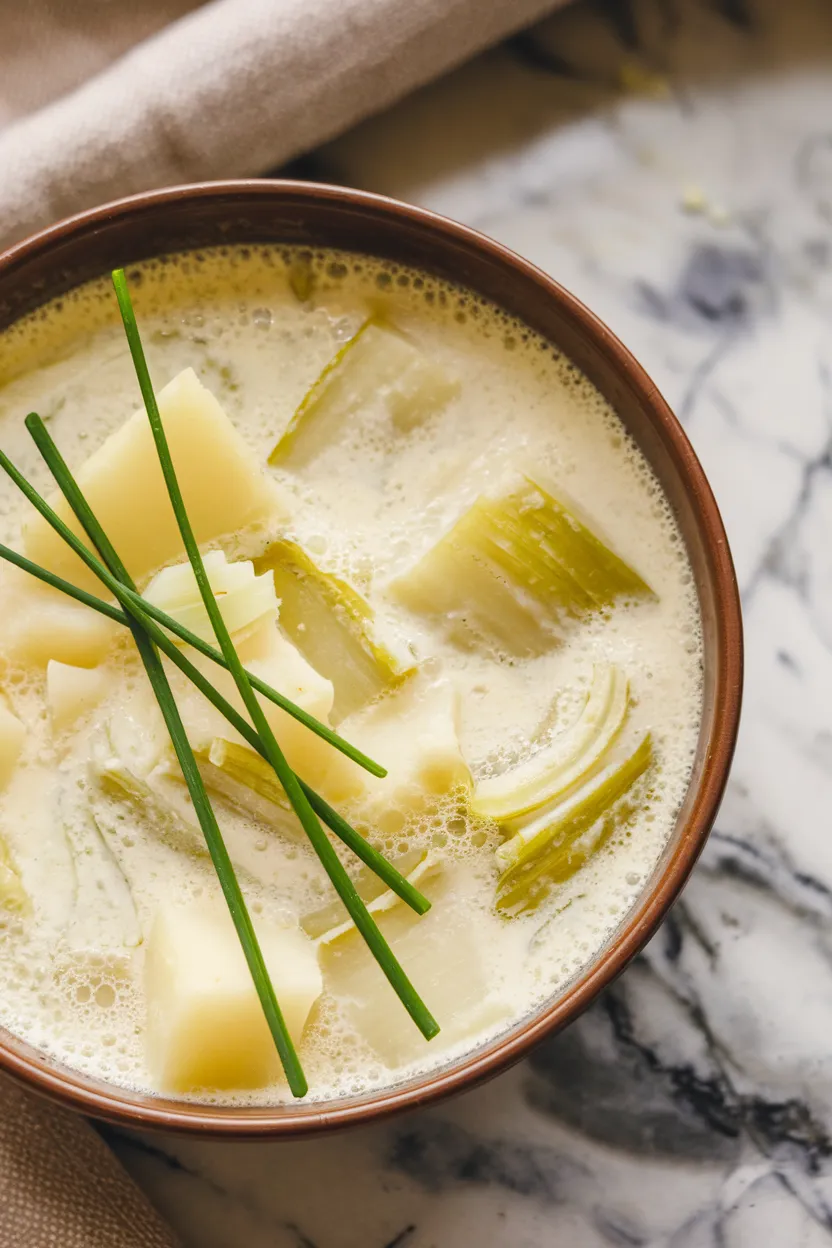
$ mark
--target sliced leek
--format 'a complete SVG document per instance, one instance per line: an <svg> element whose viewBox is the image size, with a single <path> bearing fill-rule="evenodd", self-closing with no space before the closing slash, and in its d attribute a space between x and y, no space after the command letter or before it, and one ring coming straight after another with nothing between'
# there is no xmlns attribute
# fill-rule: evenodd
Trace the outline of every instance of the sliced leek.
<svg viewBox="0 0 832 1248"><path fill-rule="evenodd" d="M205 569L229 632L236 638L247 635L265 622L277 620L278 606L272 578L266 574L256 576L254 565L248 560L229 562L222 550L208 552L203 558ZM149 601L196 634L204 641L213 644L215 637L190 563L186 561L163 569L153 578L144 595ZM172 637L180 645L180 639Z"/></svg>
<svg viewBox="0 0 832 1248"><path fill-rule="evenodd" d="M610 608L620 598L641 598L653 595L649 586L572 512L528 476L522 474L516 487L499 497L481 496L413 568L393 582L394 592L414 611L448 618L456 627L495 639L515 654L537 654L558 640L573 619Z"/></svg>
<svg viewBox="0 0 832 1248"><path fill-rule="evenodd" d="M269 458L271 464L302 466L331 442L340 427L364 410L381 403L395 426L405 433L444 407L457 391L457 383L436 363L394 329L369 319L358 330L334 355L308 391Z"/></svg>
<svg viewBox="0 0 832 1248"><path fill-rule="evenodd" d="M282 628L315 670L332 682L335 692L333 718L336 723L386 690L398 684L416 669L407 660L396 656L376 638L374 610L358 591L345 580L320 569L301 546L289 540L281 540L273 543L254 565L258 573L271 573L280 605L280 621Z"/></svg>
<svg viewBox="0 0 832 1248"><path fill-rule="evenodd" d="M90 770L100 792L107 797L130 806L144 827L150 828L157 832L161 840L177 851L201 858L208 857L197 821L190 822L176 809L164 800L148 782L129 767L118 757L109 753L99 745L93 752ZM96 820L101 828L101 820Z"/></svg>
<svg viewBox="0 0 832 1248"><path fill-rule="evenodd" d="M252 812L251 794L262 799L273 820L300 835L302 830L298 821L293 818L289 801L273 770L263 758L248 747L222 738L214 738L204 759L210 766L205 772L206 782L244 811Z"/></svg>
<svg viewBox="0 0 832 1248"><path fill-rule="evenodd" d="M572 795L529 822L496 851L497 862L503 869L498 885L497 906L504 910L522 908L524 902L535 903L542 889L563 877L563 869L570 866L570 856L576 844L596 826L600 825L599 837L603 832L605 822L614 815L614 808L650 766L653 755L651 735L647 733L634 751L621 760L607 766ZM574 870L583 864L587 856L579 853Z"/></svg>
<svg viewBox="0 0 832 1248"><path fill-rule="evenodd" d="M91 813L76 810L65 825L67 837L74 860L76 884L73 912L68 926L67 937L71 946L107 948L114 943L116 947L135 948L142 943L142 933L135 901L129 880L103 828Z"/></svg>
<svg viewBox="0 0 832 1248"><path fill-rule="evenodd" d="M301 926L306 934L324 946L332 944L355 930L355 925L349 917L345 908L338 900L304 917L301 921ZM392 864L410 884L418 888L437 876L443 869L443 862L437 853L427 850L415 850L392 860ZM369 912L375 916L389 911L401 903L401 898L392 890L384 887L376 874L366 867L358 872L354 883Z"/></svg>
<svg viewBox="0 0 832 1248"><path fill-rule="evenodd" d="M476 786L470 805L471 813L500 822L519 818L556 801L594 769L617 738L627 715L629 696L629 683L620 669L607 664L596 664L588 698L578 719L568 730L556 736L547 747L500 775L480 781Z"/></svg>

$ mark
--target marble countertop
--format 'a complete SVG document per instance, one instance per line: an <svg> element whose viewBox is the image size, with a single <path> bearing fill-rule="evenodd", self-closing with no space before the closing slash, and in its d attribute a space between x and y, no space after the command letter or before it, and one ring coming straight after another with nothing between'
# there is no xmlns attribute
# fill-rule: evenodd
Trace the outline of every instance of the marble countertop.
<svg viewBox="0 0 832 1248"><path fill-rule="evenodd" d="M299 1143L234 1145L109 1134L122 1158L191 1248L705 1248L813 1248L832 1243L832 335L832 6L825 0L584 0L299 163L305 176L347 182L425 204L485 230L541 265L593 307L633 349L680 415L715 487L733 547L746 613L748 664L744 722L730 789L709 846L682 900L642 957L577 1025L540 1047L529 1061L482 1089L436 1108L348 1134Z"/></svg>

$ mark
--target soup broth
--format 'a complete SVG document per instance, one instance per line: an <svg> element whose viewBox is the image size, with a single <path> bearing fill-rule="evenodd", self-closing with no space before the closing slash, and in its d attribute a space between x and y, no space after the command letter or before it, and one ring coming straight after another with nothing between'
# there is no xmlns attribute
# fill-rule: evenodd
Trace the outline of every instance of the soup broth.
<svg viewBox="0 0 832 1248"><path fill-rule="evenodd" d="M395 265L348 254L251 247L192 253L141 264L128 273L154 383L176 403L218 401L233 439L216 455L213 426L188 416L173 448L177 467L194 456L193 499L205 483L203 539L217 573L250 559L265 599L239 589L241 658L390 770L375 781L288 718L277 725L290 761L426 894L433 906L421 919L379 887L346 850L338 851L442 1031L429 1043L418 1033L338 904L322 868L237 736L171 667L171 681L258 932L292 935L274 959L298 959L298 1049L314 1098L329 1100L398 1083L486 1042L556 995L597 955L642 891L669 837L689 780L701 715L701 631L692 574L674 518L652 472L606 401L558 350L472 292ZM153 1049L186 1041L158 1033L168 991L176 1008L226 937L218 884L130 634L3 564L0 636L5 770L0 809L5 907L0 912L0 1024L69 1066L125 1087L235 1103L275 1103L291 1097L278 1067L238 1076L209 1054L186 1073ZM21 420L35 409L75 471L129 420L141 401L109 283L101 280L68 294L0 334L0 435L4 449L44 494L54 488ZM163 605L185 602L198 622L192 589L155 575L185 558L163 530L137 454L129 446L96 496L135 558L138 587ZM0 481L0 540L108 597L57 551L9 480ZM195 1047L240 1011L238 1043L245 1044L253 991L243 962L229 964L226 1005L211 1014ZM222 509L244 522L225 532ZM279 614L267 605L273 579Z"/></svg>

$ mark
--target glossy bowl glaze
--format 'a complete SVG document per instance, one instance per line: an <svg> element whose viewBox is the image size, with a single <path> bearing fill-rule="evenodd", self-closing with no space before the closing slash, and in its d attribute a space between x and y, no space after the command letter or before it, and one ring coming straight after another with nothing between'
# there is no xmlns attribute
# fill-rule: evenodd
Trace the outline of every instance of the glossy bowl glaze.
<svg viewBox="0 0 832 1248"><path fill-rule="evenodd" d="M398 261L465 285L517 316L569 356L611 403L652 466L677 516L696 580L704 633L704 706L697 753L688 791L668 846L633 910L583 972L564 990L495 1041L442 1068L389 1089L352 1099L264 1108L216 1107L129 1092L70 1070L0 1029L0 1069L37 1091L94 1116L134 1127L153 1127L233 1138L298 1135L368 1121L468 1088L519 1060L537 1041L568 1024L616 977L655 931L684 884L711 829L727 779L738 727L742 680L742 630L737 584L722 522L708 482L682 428L644 370L611 331L575 297L540 270L489 238L426 210L350 189L295 182L255 180L194 185L138 195L65 220L0 255L0 330L49 299L111 269L165 253L229 243L274 242L352 250Z"/></svg>

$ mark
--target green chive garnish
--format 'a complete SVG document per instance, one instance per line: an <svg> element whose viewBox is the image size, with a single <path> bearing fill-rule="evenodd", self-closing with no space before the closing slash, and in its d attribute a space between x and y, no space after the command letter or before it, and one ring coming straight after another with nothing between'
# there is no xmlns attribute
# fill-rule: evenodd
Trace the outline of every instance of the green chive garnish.
<svg viewBox="0 0 832 1248"><path fill-rule="evenodd" d="M261 756L266 757L259 737L251 726L180 650L165 632L150 618L149 603L125 586L113 586L108 571L63 523L46 502L25 480L8 458L0 450L0 465L24 493L29 501L112 591L129 599L132 618L139 622L155 644L221 713ZM430 909L430 901L310 786L300 779L300 783L312 807L341 841L417 914L422 915ZM0 544L0 557L55 589L126 627L130 627L131 615L45 569L7 546ZM55 478L66 485L66 497L71 492L80 509L82 496L72 475L39 417L31 413L26 424ZM90 508L85 504L87 517L98 524ZM161 611L163 624L169 618ZM82 516L76 511L79 520L84 524Z"/></svg>
<svg viewBox="0 0 832 1248"><path fill-rule="evenodd" d="M188 739L167 677L155 646L139 620L131 618L128 623L161 711L240 942L266 1019L272 1035L292 1094L299 1098L307 1094L308 1085L293 1043L286 1027L241 889ZM121 583L134 588L129 574L109 541L97 525L92 533L87 527L82 515L77 515L107 566L109 587L116 593ZM36 494L6 457L0 452L0 463L28 498L36 505ZM71 545L81 557L86 548L76 539ZM44 504L42 512L51 523L50 509ZM84 560L93 566L98 561Z"/></svg>
<svg viewBox="0 0 832 1248"><path fill-rule="evenodd" d="M115 270L112 278L139 386L147 413L168 492L183 542L207 613L222 653L265 751L264 756L274 771L324 868L350 916L388 980L422 1034L429 1040L439 1032L439 1026L419 996L366 907L337 855L300 784L281 751L234 646L215 598L187 515L158 408L137 325L124 270Z"/></svg>

